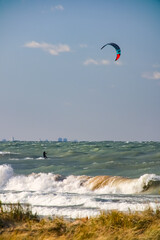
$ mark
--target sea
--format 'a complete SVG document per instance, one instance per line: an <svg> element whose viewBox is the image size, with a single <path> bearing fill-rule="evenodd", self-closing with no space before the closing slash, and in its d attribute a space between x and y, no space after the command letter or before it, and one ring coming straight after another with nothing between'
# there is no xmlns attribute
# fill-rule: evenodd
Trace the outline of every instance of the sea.
<svg viewBox="0 0 160 240"><path fill-rule="evenodd" d="M119 210L117 211L128 212L143 211L150 208L155 211L160 208L160 142L136 142L112 141L90 142L85 141L77 142L37 141L38 142L26 141L15 141L11 142L0 142L0 201L3 203L13 203L30 204L33 213L37 213L41 217L49 217L60 216L69 219L97 216L100 212L104 211ZM43 158L44 150L47 154L47 159Z"/></svg>

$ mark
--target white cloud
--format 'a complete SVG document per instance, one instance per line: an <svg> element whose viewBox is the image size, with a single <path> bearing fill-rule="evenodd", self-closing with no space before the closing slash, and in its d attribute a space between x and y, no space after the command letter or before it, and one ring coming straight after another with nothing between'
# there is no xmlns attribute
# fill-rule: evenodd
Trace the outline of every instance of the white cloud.
<svg viewBox="0 0 160 240"><path fill-rule="evenodd" d="M52 6L51 9L51 11L60 10L58 11L63 11L64 9L65 8L61 5L55 5L57 6Z"/></svg>
<svg viewBox="0 0 160 240"><path fill-rule="evenodd" d="M102 60L98 63L101 65L107 65L111 63L107 60Z"/></svg>
<svg viewBox="0 0 160 240"><path fill-rule="evenodd" d="M71 51L69 46L65 44L60 44L56 45L45 43L46 42L41 43L34 41L30 42L29 42L24 45L24 47L33 48L39 48L47 52L52 55L59 55L59 53L65 52L69 52Z"/></svg>
<svg viewBox="0 0 160 240"><path fill-rule="evenodd" d="M154 79L160 79L160 72L154 72L153 75Z"/></svg>
<svg viewBox="0 0 160 240"><path fill-rule="evenodd" d="M86 44L80 44L80 48L87 48L89 46Z"/></svg>
<svg viewBox="0 0 160 240"><path fill-rule="evenodd" d="M98 65L98 62L96 60L92 59L87 59L84 63L84 65L88 65L93 64L94 65Z"/></svg>
<svg viewBox="0 0 160 240"><path fill-rule="evenodd" d="M142 77L148 79L159 80L160 78L160 72L154 71L156 72L150 73L151 72L146 72L142 74Z"/></svg>
<svg viewBox="0 0 160 240"><path fill-rule="evenodd" d="M116 61L113 63L119 66L125 65L120 61L118 60L119 61Z"/></svg>
<svg viewBox="0 0 160 240"><path fill-rule="evenodd" d="M160 68L160 64L155 64L154 63L153 68Z"/></svg>
<svg viewBox="0 0 160 240"><path fill-rule="evenodd" d="M104 59L102 60L96 60L89 58L91 59L87 59L86 62L85 60L83 64L87 66L88 65L107 65L111 63L109 61Z"/></svg>

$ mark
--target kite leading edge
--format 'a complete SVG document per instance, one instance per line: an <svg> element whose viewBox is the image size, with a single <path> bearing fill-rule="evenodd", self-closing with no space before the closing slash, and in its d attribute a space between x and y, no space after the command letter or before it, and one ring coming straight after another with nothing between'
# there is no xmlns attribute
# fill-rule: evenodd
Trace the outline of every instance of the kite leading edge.
<svg viewBox="0 0 160 240"><path fill-rule="evenodd" d="M105 46L109 45L113 46L116 50L117 55L115 61L116 61L120 58L121 54L121 50L119 46L117 44L113 43L109 43L105 44L103 47L102 45L101 51Z"/></svg>

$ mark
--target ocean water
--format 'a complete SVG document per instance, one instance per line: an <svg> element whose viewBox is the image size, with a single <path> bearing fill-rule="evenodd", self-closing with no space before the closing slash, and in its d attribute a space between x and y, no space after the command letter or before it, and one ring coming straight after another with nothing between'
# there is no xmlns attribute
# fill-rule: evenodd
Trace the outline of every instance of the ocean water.
<svg viewBox="0 0 160 240"><path fill-rule="evenodd" d="M62 216L66 218L88 217L95 216L104 210L107 211L116 209L120 211L143 211L149 207L155 210L160 207L160 142L115 142L111 141L95 142L26 142L17 141L13 142L0 142L0 200L4 203L15 203L19 202L23 204L29 203L32 207L32 212L42 216ZM48 159L43 158L43 151L47 152Z"/></svg>

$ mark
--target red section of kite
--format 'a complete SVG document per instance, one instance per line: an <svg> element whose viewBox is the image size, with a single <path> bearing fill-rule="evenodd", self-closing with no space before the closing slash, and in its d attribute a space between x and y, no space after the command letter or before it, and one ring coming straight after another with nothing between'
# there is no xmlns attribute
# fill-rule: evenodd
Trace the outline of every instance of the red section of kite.
<svg viewBox="0 0 160 240"><path fill-rule="evenodd" d="M114 61L116 61L120 58L120 54L117 54L116 60Z"/></svg>

